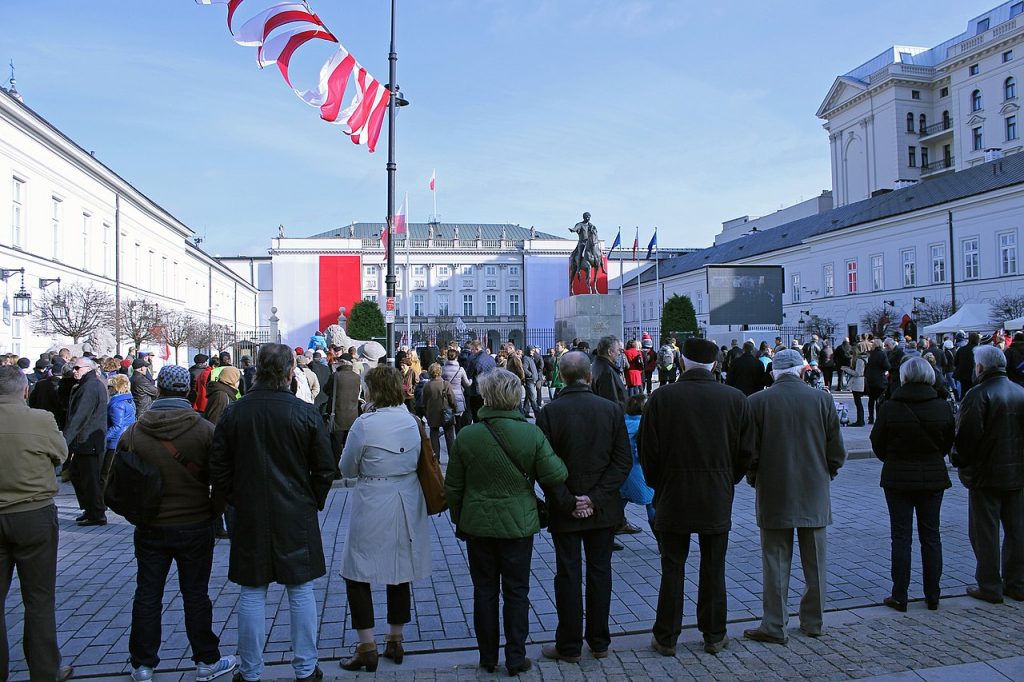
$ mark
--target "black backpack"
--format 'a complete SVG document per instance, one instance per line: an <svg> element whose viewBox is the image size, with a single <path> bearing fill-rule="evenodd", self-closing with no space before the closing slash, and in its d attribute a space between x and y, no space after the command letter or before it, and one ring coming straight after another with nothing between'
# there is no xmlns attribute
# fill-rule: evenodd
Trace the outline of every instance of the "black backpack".
<svg viewBox="0 0 1024 682"><path fill-rule="evenodd" d="M134 450L133 444L134 426L129 428L128 449L118 448L114 456L104 494L104 501L107 507L123 517L134 525L143 525L152 521L158 513L162 499L162 478L158 467L140 457Z"/></svg>

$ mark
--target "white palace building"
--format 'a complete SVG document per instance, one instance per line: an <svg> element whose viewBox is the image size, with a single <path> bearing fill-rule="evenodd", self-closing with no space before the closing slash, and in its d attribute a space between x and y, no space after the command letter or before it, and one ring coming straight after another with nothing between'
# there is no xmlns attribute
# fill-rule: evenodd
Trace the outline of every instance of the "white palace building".
<svg viewBox="0 0 1024 682"><path fill-rule="evenodd" d="M968 22L967 31L933 48L895 46L836 79L818 112L830 137L833 189L829 202L824 195L788 220L754 228L728 223L714 246L661 263L657 287L653 268L641 273L640 298L654 306L674 294L690 296L707 335L721 342L749 331L762 338L779 330L709 325L706 266L717 264L775 265L784 267L784 327L796 331L800 320L814 315L836 321L838 338L865 330L861 323L866 313L890 302L897 319L923 301L928 305L989 304L1003 296L1024 294L1024 275L1018 245L1024 234L1024 154L1020 154L1018 82L1024 79L1024 0L1001 5ZM638 298L636 276L623 287L627 298ZM993 319L993 329L1004 320Z"/></svg>

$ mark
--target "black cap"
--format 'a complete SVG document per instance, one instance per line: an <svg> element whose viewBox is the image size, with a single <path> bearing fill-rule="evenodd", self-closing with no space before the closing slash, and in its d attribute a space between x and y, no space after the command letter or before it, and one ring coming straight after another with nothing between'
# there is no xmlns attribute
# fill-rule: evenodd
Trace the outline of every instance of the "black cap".
<svg viewBox="0 0 1024 682"><path fill-rule="evenodd" d="M692 337L685 340L683 345L682 352L683 356L691 361L703 364L709 364L715 362L718 356L719 350L714 342L706 339L696 338Z"/></svg>
<svg viewBox="0 0 1024 682"><path fill-rule="evenodd" d="M138 369L148 367L148 363L144 360L138 357L132 364L132 369Z"/></svg>

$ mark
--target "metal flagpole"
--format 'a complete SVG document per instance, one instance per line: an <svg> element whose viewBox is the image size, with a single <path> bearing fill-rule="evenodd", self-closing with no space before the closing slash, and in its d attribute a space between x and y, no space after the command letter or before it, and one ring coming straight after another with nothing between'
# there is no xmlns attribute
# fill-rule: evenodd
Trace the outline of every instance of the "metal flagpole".
<svg viewBox="0 0 1024 682"><path fill-rule="evenodd" d="M437 216L436 205L436 168L432 172L432 181L433 187L431 187L432 196L433 200L433 222L440 224Z"/></svg>
<svg viewBox="0 0 1024 682"><path fill-rule="evenodd" d="M387 190L387 220L386 229L388 233L387 245L386 294L388 301L394 301L396 278L394 272L394 226L395 178L397 166L395 159L395 118L398 87L396 83L397 61L396 44L396 0L391 0L391 15L389 60L389 76L388 133ZM395 363L395 334L394 319L392 315L386 325L386 352L388 365L393 367Z"/></svg>
<svg viewBox="0 0 1024 682"><path fill-rule="evenodd" d="M411 289L410 256L411 229L412 225L409 219L408 199L406 194L404 206L405 208L405 219L406 223L405 238L406 242L405 281L406 324L407 343L412 348L413 346L411 335L411 319L412 297Z"/></svg>
<svg viewBox="0 0 1024 682"><path fill-rule="evenodd" d="M656 270L656 295L660 303L658 313L659 325L660 327L660 315L663 309L664 303L664 297L660 287L660 273L659 269L660 261L658 254L659 247L656 236L657 234L657 225L654 231L654 250Z"/></svg>
<svg viewBox="0 0 1024 682"><path fill-rule="evenodd" d="M620 284L619 288L621 313L620 318L622 321L622 329L621 327L622 340L625 341L625 323L624 319L625 305L623 297L623 260L620 253L619 261L620 267L620 271L619 280ZM620 236L620 243L619 247L621 251L621 224L618 228L618 233Z"/></svg>
<svg viewBox="0 0 1024 682"><path fill-rule="evenodd" d="M640 329L642 325L642 297L641 293L642 283L642 269L639 265L639 259L633 261L637 264L637 276L638 282L637 286L638 306L637 328ZM634 244L634 260L636 257L636 250L638 247L638 239L639 229L636 225L636 230Z"/></svg>

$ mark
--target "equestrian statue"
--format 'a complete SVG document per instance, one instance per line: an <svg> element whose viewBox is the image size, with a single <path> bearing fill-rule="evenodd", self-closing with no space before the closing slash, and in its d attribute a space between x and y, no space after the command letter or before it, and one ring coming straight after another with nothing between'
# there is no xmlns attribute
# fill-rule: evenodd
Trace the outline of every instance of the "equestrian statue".
<svg viewBox="0 0 1024 682"><path fill-rule="evenodd" d="M582 272L590 294L599 293L597 285L600 272L606 271L598 241L597 227L590 222L590 212L584 212L582 221L576 224L568 230L577 234L579 241L570 258L570 295L572 295L572 287L578 275Z"/></svg>

